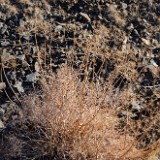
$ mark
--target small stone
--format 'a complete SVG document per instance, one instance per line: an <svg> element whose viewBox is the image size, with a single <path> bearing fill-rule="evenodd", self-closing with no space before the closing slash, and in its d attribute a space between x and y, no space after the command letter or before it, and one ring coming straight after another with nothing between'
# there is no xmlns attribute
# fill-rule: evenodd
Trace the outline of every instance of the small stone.
<svg viewBox="0 0 160 160"><path fill-rule="evenodd" d="M140 111L142 107L141 105L136 102L133 102L132 105L132 109Z"/></svg>
<svg viewBox="0 0 160 160"><path fill-rule="evenodd" d="M26 77L26 81L29 82L36 83L38 79L39 75L36 71L35 73L28 74Z"/></svg>
<svg viewBox="0 0 160 160"><path fill-rule="evenodd" d="M24 39L28 41L32 38L28 35L26 35L22 37L24 38Z"/></svg>
<svg viewBox="0 0 160 160"><path fill-rule="evenodd" d="M4 110L6 110L8 107L9 105L10 104L6 102L6 103L0 105L0 107Z"/></svg>
<svg viewBox="0 0 160 160"><path fill-rule="evenodd" d="M2 118L3 117L5 112L4 109L0 108L0 118Z"/></svg>
<svg viewBox="0 0 160 160"><path fill-rule="evenodd" d="M57 32L61 31L63 27L61 25L58 25L57 27L56 25L55 32Z"/></svg>
<svg viewBox="0 0 160 160"><path fill-rule="evenodd" d="M2 121L0 119L0 130L4 128L4 125Z"/></svg>
<svg viewBox="0 0 160 160"><path fill-rule="evenodd" d="M150 45L150 41L146 39L142 38L141 37L142 42L147 45L149 46Z"/></svg>
<svg viewBox="0 0 160 160"><path fill-rule="evenodd" d="M0 82L0 90L5 89L6 88L6 84L2 82Z"/></svg>
<svg viewBox="0 0 160 160"><path fill-rule="evenodd" d="M15 72L13 71L9 71L7 74L8 79L14 81L15 79Z"/></svg>
<svg viewBox="0 0 160 160"><path fill-rule="evenodd" d="M132 33L135 38L139 37L140 36L137 30L135 28Z"/></svg>
<svg viewBox="0 0 160 160"><path fill-rule="evenodd" d="M19 92L24 92L24 88L22 86L22 82L20 81L16 81L15 86L14 84L15 89L16 87Z"/></svg>
<svg viewBox="0 0 160 160"><path fill-rule="evenodd" d="M158 66L154 60L152 59L151 58L150 62L154 67L158 67Z"/></svg>
<svg viewBox="0 0 160 160"><path fill-rule="evenodd" d="M79 14L83 17L89 22L91 22L91 21L90 17L85 13L81 12Z"/></svg>
<svg viewBox="0 0 160 160"><path fill-rule="evenodd" d="M123 9L127 9L128 5L127 4L122 2L121 4Z"/></svg>
<svg viewBox="0 0 160 160"><path fill-rule="evenodd" d="M1 34L3 35L7 30L7 25L3 25L5 26L1 29Z"/></svg>
<svg viewBox="0 0 160 160"><path fill-rule="evenodd" d="M1 21L0 24L0 29L3 28L4 25Z"/></svg>
<svg viewBox="0 0 160 160"><path fill-rule="evenodd" d="M18 37L14 34L10 34L9 36L11 40L16 40L17 38Z"/></svg>
<svg viewBox="0 0 160 160"><path fill-rule="evenodd" d="M24 20L21 18L19 21L19 25L23 25L24 24Z"/></svg>
<svg viewBox="0 0 160 160"><path fill-rule="evenodd" d="M151 70L155 69L154 68L154 66L152 65L148 65L145 67Z"/></svg>
<svg viewBox="0 0 160 160"><path fill-rule="evenodd" d="M8 46L9 44L10 46L10 42L6 41L2 42L1 41L1 46L4 47Z"/></svg>
<svg viewBox="0 0 160 160"><path fill-rule="evenodd" d="M154 39L151 39L151 43L155 46L158 46L159 43L158 40Z"/></svg>
<svg viewBox="0 0 160 160"><path fill-rule="evenodd" d="M25 61L25 55L24 54L22 55L18 55L16 58L22 61Z"/></svg>
<svg viewBox="0 0 160 160"><path fill-rule="evenodd" d="M34 58L30 57L29 56L28 61L31 65L33 63L33 59Z"/></svg>
<svg viewBox="0 0 160 160"><path fill-rule="evenodd" d="M127 28L127 30L132 31L134 29L134 25L131 23Z"/></svg>
<svg viewBox="0 0 160 160"><path fill-rule="evenodd" d="M37 51L37 47L33 46L35 47L32 47L33 54L35 54Z"/></svg>
<svg viewBox="0 0 160 160"><path fill-rule="evenodd" d="M25 61L22 61L23 68L24 67L29 67L31 65L29 64L28 63L28 62L24 60Z"/></svg>
<svg viewBox="0 0 160 160"><path fill-rule="evenodd" d="M35 64L35 70L37 73L40 72L40 67L37 61Z"/></svg>

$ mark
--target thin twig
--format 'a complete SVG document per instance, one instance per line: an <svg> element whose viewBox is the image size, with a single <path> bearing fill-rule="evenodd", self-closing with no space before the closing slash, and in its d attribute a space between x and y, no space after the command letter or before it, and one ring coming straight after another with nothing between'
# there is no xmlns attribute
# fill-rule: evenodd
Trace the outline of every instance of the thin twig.
<svg viewBox="0 0 160 160"><path fill-rule="evenodd" d="M2 69L6 80L10 88L14 94L19 103L21 103L19 98L18 97L15 92L8 79L4 69L4 64L2 62Z"/></svg>

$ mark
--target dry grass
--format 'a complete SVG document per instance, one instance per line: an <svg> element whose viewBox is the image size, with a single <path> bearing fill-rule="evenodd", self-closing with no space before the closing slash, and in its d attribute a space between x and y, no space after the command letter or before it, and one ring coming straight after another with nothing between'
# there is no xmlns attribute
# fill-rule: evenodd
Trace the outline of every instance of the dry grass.
<svg viewBox="0 0 160 160"><path fill-rule="evenodd" d="M41 159L45 157L52 157L51 159L95 159L101 160L128 159L148 159L155 156L158 148L155 144L146 150L138 150L135 148L136 142L127 132L123 134L118 133L115 129L118 121L116 114L117 109L112 106L112 100L111 93L106 91L97 84L86 81L81 82L78 77L78 74L69 67L66 66L61 68L57 74L47 78L42 78L41 83L44 92L44 96L37 93L24 97L23 102L22 110L18 110L18 117L11 121L11 125L14 129L10 134L7 144L9 144L8 148L5 146L5 154L1 149L2 157L9 158L15 157L15 153L18 158L26 157L30 159ZM15 143L13 143L12 137L14 137ZM17 143L16 147L13 146Z"/></svg>
<svg viewBox="0 0 160 160"><path fill-rule="evenodd" d="M148 160L158 160L157 155L159 153L160 141L156 139L156 141L147 146L137 150L138 142L143 141L143 135L148 134L152 130L156 134L159 128L157 124L159 117L159 113L151 110L150 111L151 118L146 117L138 121L132 120L132 113L129 112L129 106L134 102L138 101L139 95L132 90L138 83L138 78L141 77L137 68L140 67L144 68L142 62L136 57L135 53L142 54L137 48L133 46L127 46L127 40L125 34L114 28L112 30L101 24L95 23L93 35L85 30L79 31L75 28L82 25L79 22L63 24L64 33L60 36L55 25L53 27L50 22L45 21L45 12L42 8L47 8L48 4L45 0L43 2L44 6L39 6L38 1L35 4L28 0L20 0L20 2L29 5L24 11L26 15L26 20L18 28L20 35L29 35L33 33L40 33L44 36L49 35L53 41L57 42L63 40L68 40L65 37L65 32L82 35L82 37L77 36L72 38L73 46L70 50L63 50L68 58L66 61L72 62L77 58L78 50L82 51L85 55L81 57L81 64L79 68L87 72L85 76L84 81L80 81L80 75L79 70L75 71L70 67L64 66L55 74L47 75L41 77L41 85L43 93L32 93L22 98L22 110L18 109L8 122L10 129L3 133L0 142L0 151L2 159L10 159L14 158L23 159L42 159L46 157L49 159L79 159L104 160L108 159L113 160L124 160L122 159L135 160L141 159ZM115 7L112 5L108 7L109 17L119 26L124 26L125 21ZM109 75L103 82L104 88L98 83L88 82L88 76L96 75L97 80L101 74L101 72L106 69ZM117 112L125 111L128 111L123 120L125 126L120 134L117 128L120 120L117 116ZM42 49L37 46L37 55L39 63L47 55L47 48ZM120 91L112 86L116 84L121 85L125 79L131 81L127 88ZM114 65L114 71L108 71L107 65L104 69L107 59ZM11 8L12 6L9 2L0 0L3 2L7 2L6 5L10 10L9 14L18 12L16 8ZM155 67L152 71L155 77L159 76L159 68ZM145 102L145 109L150 108L151 103L156 103L150 99L150 102ZM109 46L112 38L116 49L111 50ZM101 57L102 64L98 66L96 60ZM158 98L159 96L159 89L153 91ZM119 36L117 40L112 32ZM34 69L39 73L41 69ZM8 61L1 57L4 62ZM156 129L151 126L157 125ZM99 71L95 71L96 66ZM116 46L120 46L117 50ZM145 127L141 125L145 123ZM138 132L143 129L141 133Z"/></svg>
<svg viewBox="0 0 160 160"><path fill-rule="evenodd" d="M6 7L7 9L7 13L5 13L7 17L8 17L14 14L18 13L18 9L8 1L4 0L0 0L0 3Z"/></svg>
<svg viewBox="0 0 160 160"><path fill-rule="evenodd" d="M109 18L110 18L115 21L115 23L119 26L124 26L126 23L125 19L121 16L117 9L114 5L110 5L108 8L109 14Z"/></svg>

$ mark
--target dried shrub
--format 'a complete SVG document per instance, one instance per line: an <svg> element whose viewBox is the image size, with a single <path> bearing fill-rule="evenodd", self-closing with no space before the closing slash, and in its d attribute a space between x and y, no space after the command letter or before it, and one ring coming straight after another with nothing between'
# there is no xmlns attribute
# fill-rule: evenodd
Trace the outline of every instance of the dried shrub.
<svg viewBox="0 0 160 160"><path fill-rule="evenodd" d="M144 150L138 150L135 148L136 142L128 133L120 134L115 128L118 121L116 114L116 109L112 103L112 97L110 92L104 90L100 85L86 81L81 82L78 77L78 74L70 68L65 66L58 71L56 75L53 75L47 78L42 77L41 82L44 94L37 93L24 97L23 102L23 108L18 110L18 118L14 119L11 123L12 132L10 134L18 139L21 144L17 145L14 149L6 150L6 152L2 154L2 157L13 158L27 157L28 158L42 159L46 157L54 159L137 159L139 158L144 159L157 154L156 144L146 151ZM7 140L8 143L14 146L13 141ZM13 151L18 154L13 156Z"/></svg>

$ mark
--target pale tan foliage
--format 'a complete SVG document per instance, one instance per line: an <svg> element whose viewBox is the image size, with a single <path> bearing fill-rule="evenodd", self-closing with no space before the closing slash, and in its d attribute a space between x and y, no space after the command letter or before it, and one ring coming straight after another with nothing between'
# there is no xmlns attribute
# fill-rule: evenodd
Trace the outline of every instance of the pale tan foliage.
<svg viewBox="0 0 160 160"><path fill-rule="evenodd" d="M4 0L0 0L0 3L4 5L5 6L7 6L5 7L9 9L9 10L7 14L8 16L8 14L11 15L18 13L18 11L17 7L16 7L9 2L10 1Z"/></svg>
<svg viewBox="0 0 160 160"><path fill-rule="evenodd" d="M38 153L40 157L46 155L54 156L56 150L61 155L59 155L62 159L68 156L73 159L99 159L103 160L110 159L136 159L145 157L145 160L152 152L147 151L147 152L137 150L135 147L136 143L133 138L129 136L127 132L122 135L118 133L119 132L114 129L118 121L116 114L116 108L110 105L111 99L110 94L103 90L100 86L96 84L90 83L88 81L82 82L78 79L78 74L69 67L66 66L62 68L56 75L41 79L41 84L43 89L45 93L43 100L40 99L38 95L32 95L28 97L25 97L23 110L22 111L22 117L23 121L28 121L34 124L34 127L38 128L42 131L43 129L43 135L39 141L37 141L33 138L32 141L36 141L36 146L32 146L33 150L37 147L42 148L40 153ZM144 154L148 152L150 154Z"/></svg>
<svg viewBox="0 0 160 160"><path fill-rule="evenodd" d="M109 17L114 20L116 24L120 26L124 26L126 23L125 19L121 16L117 9L114 5L109 5L108 9L109 13Z"/></svg>

